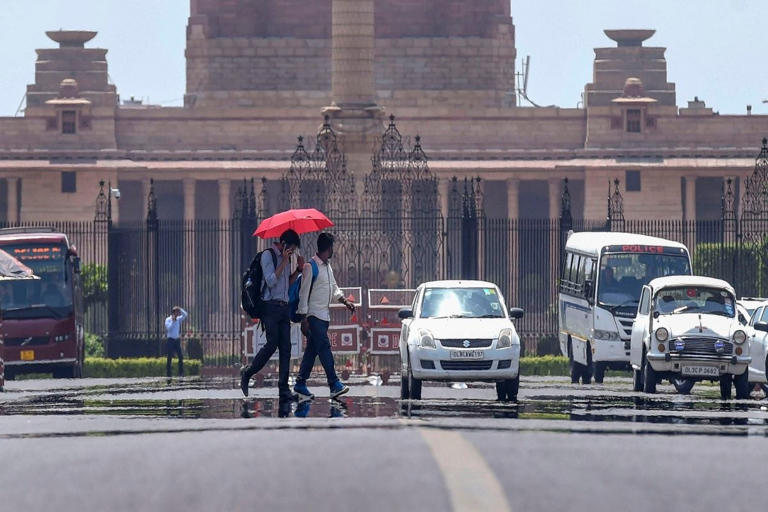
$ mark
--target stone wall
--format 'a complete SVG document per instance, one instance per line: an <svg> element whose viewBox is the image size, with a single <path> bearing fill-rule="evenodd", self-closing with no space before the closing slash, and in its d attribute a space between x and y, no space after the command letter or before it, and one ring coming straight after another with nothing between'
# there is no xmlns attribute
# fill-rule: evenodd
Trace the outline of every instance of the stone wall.
<svg viewBox="0 0 768 512"><path fill-rule="evenodd" d="M196 0L192 4L187 43L187 106L287 106L304 105L319 108L328 104L331 84L330 0L292 1ZM483 107L514 104L514 95L506 94L514 89L514 27L510 18L508 2L498 0L468 3L456 0L431 0L416 2L408 0L378 0L376 4L376 32L375 81L380 100L394 108L446 102ZM456 91L456 99L439 91ZM275 96L268 91L281 91L284 95Z"/></svg>

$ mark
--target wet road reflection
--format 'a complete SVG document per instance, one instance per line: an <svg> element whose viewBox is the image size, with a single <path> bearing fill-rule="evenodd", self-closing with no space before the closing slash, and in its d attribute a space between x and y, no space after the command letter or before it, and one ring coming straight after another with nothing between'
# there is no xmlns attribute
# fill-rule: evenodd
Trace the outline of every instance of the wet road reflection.
<svg viewBox="0 0 768 512"><path fill-rule="evenodd" d="M237 397L230 380L183 379L170 381L156 380L75 385L64 387L57 381L50 381L50 386L21 384L6 395L0 395L0 416L71 415L96 415L139 418L213 419L308 418L404 418L427 420L456 419L508 419L559 422L585 422L704 426L768 426L768 402L764 399L723 402L713 397L706 388L692 395L661 394L650 396L631 392L616 384L603 387L575 387L561 383L532 383L525 392L521 391L519 403L503 403L492 400L493 388L473 388L465 390L430 388L434 397L418 401L400 401L397 387L360 385L353 388L353 393L338 400L319 397L311 401L282 401L265 395L273 389L263 389L259 396L246 399Z"/></svg>

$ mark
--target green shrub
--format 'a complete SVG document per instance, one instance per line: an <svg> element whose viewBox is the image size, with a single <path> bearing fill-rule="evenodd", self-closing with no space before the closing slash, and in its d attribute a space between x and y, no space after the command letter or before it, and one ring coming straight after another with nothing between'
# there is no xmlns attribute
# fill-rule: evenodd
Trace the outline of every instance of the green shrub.
<svg viewBox="0 0 768 512"><path fill-rule="evenodd" d="M538 357L523 357L520 361L520 374L523 376L530 376L534 375L541 376L565 376L569 375L569 362L567 358L562 356L547 355Z"/></svg>
<svg viewBox="0 0 768 512"><path fill-rule="evenodd" d="M137 358L115 359L91 357L86 359L84 369L84 377L95 378L127 378L150 377L161 377L166 375L166 358ZM184 367L185 375L191 376L200 374L201 361L196 359L184 360ZM177 363L175 358L172 365L172 371L175 376L177 369Z"/></svg>
<svg viewBox="0 0 768 512"><path fill-rule="evenodd" d="M99 336L95 334L91 333L85 333L85 356L88 358L93 357L98 358L105 357L103 339Z"/></svg>

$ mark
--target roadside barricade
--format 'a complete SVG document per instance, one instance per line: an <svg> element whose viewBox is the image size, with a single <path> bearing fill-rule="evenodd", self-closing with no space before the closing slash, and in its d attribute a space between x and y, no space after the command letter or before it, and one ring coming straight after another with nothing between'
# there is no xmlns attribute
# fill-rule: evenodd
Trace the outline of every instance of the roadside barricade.
<svg viewBox="0 0 768 512"><path fill-rule="evenodd" d="M367 370L369 374L374 373L380 374L384 382L388 381L389 375L400 371L399 343L400 339L401 324L398 314L399 309L412 305L416 289L369 289L367 295L368 300L367 317L369 362Z"/></svg>

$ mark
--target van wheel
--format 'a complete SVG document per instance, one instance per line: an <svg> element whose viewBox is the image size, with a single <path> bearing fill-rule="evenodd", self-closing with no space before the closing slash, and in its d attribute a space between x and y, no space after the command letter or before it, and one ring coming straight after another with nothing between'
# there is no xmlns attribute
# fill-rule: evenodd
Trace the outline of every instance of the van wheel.
<svg viewBox="0 0 768 512"><path fill-rule="evenodd" d="M607 368L607 363L603 362L594 362L594 379L595 383L599 384L603 384L605 372Z"/></svg>
<svg viewBox="0 0 768 512"><path fill-rule="evenodd" d="M633 392L639 392L643 391L643 387L642 370L633 370Z"/></svg>
<svg viewBox="0 0 768 512"><path fill-rule="evenodd" d="M643 373L642 377L643 383L643 392L650 394L656 394L656 374L646 357L644 354L643 361Z"/></svg>
<svg viewBox="0 0 768 512"><path fill-rule="evenodd" d="M584 366L574 360L571 355L570 362L570 372L571 380L572 384L578 384L583 372L585 368Z"/></svg>
<svg viewBox="0 0 768 512"><path fill-rule="evenodd" d="M683 395L687 395L691 393L691 391L695 384L695 380L680 377L676 377L669 380L673 385L678 393Z"/></svg>
<svg viewBox="0 0 768 512"><path fill-rule="evenodd" d="M733 382L735 389L736 399L750 399L750 386L748 376L748 368L745 372L740 375L733 376Z"/></svg>
<svg viewBox="0 0 768 512"><path fill-rule="evenodd" d="M732 376L729 374L725 374L720 376L719 384L720 386L721 400L731 400Z"/></svg>
<svg viewBox="0 0 768 512"><path fill-rule="evenodd" d="M587 345L587 365L583 367L581 378L582 384L591 384L592 376L594 367L591 354L591 347L589 343Z"/></svg>

